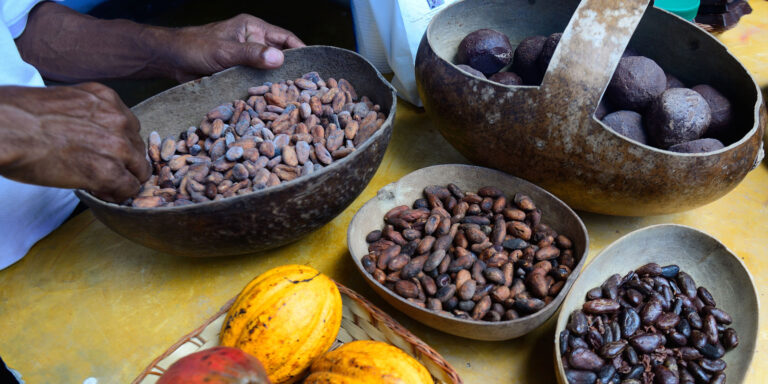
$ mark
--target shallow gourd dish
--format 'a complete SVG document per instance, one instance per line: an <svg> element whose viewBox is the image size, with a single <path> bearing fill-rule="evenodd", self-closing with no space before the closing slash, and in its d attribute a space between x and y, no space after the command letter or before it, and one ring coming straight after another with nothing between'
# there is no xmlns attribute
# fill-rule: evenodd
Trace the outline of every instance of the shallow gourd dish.
<svg viewBox="0 0 768 384"><path fill-rule="evenodd" d="M741 259L715 238L694 228L673 224L664 224L647 227L630 233L609 245L587 264L563 302L558 318L554 338L555 368L559 383L567 384L560 351L559 334L565 328L573 311L582 308L587 293L590 289L598 287L612 275L617 273L623 276L630 271L649 263L656 263L663 266L674 264L692 277L697 286L707 287L719 307L731 315L734 323L727 325L738 332L739 343L736 348L726 352L722 359L727 363L726 374L728 383L740 383L744 381L754 354L759 326L759 303L756 288L752 277Z"/></svg>
<svg viewBox="0 0 768 384"><path fill-rule="evenodd" d="M491 169L468 165L448 164L428 167L412 172L396 182L384 187L356 213L348 228L347 241L352 260L367 283L390 304L410 317L433 328L454 335L477 340L505 340L519 337L537 328L545 322L556 312L567 292L578 276L585 262L589 240L586 228L581 220L567 205L545 190L524 180ZM440 313L416 306L378 282L364 268L360 260L368 253L367 233L382 228L384 215L391 209L400 205L412 205L415 200L421 197L424 188L430 185L446 185L452 182L465 191L474 191L486 186L498 187L508 196L513 196L518 192L529 196L542 211L542 222L573 241L573 256L577 261L561 290L552 301L536 312L516 319L495 322L457 318L452 315Z"/></svg>

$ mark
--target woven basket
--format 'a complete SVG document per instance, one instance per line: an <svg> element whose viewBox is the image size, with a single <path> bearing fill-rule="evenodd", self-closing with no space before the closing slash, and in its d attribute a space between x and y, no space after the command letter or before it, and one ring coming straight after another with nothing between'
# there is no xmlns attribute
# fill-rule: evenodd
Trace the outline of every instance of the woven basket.
<svg viewBox="0 0 768 384"><path fill-rule="evenodd" d="M336 282L341 294L343 307L341 327L331 350L345 343L356 340L374 340L386 342L401 349L416 359L428 369L436 384L461 384L462 382L457 373L449 363L433 349L359 294ZM228 310L234 302L234 298L226 303L218 312L199 327L183 337L162 354L155 359L151 363L132 383L137 384L151 384L156 382L169 366L181 358L192 353L218 345L220 331Z"/></svg>

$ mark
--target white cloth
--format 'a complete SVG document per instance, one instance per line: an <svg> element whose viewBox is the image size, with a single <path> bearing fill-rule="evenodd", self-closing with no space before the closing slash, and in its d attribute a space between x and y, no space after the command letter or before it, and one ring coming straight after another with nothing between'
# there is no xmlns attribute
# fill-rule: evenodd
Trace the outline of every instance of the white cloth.
<svg viewBox="0 0 768 384"><path fill-rule="evenodd" d="M414 74L416 54L421 40L428 25L434 15L456 0L352 0L352 12L355 25L357 48L359 53L374 64L382 72L395 72L391 83L398 91L398 95L414 105L421 106Z"/></svg>
<svg viewBox="0 0 768 384"><path fill-rule="evenodd" d="M77 205L78 200L71 190L43 187L20 183L0 177L0 269L5 268L22 258L35 243L55 229L68 217ZM0 0L0 86L13 85L43 87L44 83L40 74L34 67L22 60L14 41L24 31L29 11L41 0Z"/></svg>

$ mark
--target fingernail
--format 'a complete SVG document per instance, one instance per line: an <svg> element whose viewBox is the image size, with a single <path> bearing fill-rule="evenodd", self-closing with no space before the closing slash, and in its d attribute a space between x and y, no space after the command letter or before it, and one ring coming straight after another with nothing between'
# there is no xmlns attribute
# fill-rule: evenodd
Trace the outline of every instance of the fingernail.
<svg viewBox="0 0 768 384"><path fill-rule="evenodd" d="M283 60L283 55L281 51L275 48L271 47L263 51L263 56L265 63L270 65L277 66L281 65Z"/></svg>

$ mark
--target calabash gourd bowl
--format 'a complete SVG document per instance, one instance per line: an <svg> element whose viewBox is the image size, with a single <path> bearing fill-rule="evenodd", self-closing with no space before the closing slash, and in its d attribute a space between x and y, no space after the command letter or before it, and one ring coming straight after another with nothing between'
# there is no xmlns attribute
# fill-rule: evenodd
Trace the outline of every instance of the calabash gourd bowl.
<svg viewBox="0 0 768 384"><path fill-rule="evenodd" d="M345 78L351 82L359 95L367 95L388 117L380 129L348 156L319 171L276 186L222 200L169 208L134 208L105 202L82 190L77 192L80 199L92 209L95 216L107 226L126 238L153 249L175 255L199 257L221 256L250 253L270 249L295 241L330 221L347 207L365 188L380 164L391 136L396 106L396 97L393 88L369 62L355 53L341 48L322 46L285 50L285 63L281 68L269 71L238 67L174 87L131 108L141 122L141 136L147 138L151 131L157 131L161 137L176 136L187 127L197 125L206 112L223 103L247 96L247 89L264 82L294 79L310 71L316 71L323 77Z"/></svg>
<svg viewBox="0 0 768 384"><path fill-rule="evenodd" d="M586 266L566 297L557 320L555 336L555 365L559 383L567 384L559 343L559 333L564 330L570 315L575 309L581 309L585 301L587 291L600 285L612 275L617 273L623 276L631 270L651 262L663 265L676 264L693 278L697 285L705 287L710 291L718 307L732 315L733 323L729 326L737 331L739 338L738 347L726 353L723 359L727 364L726 373L728 383L739 383L743 382L754 354L759 326L759 303L756 288L749 272L739 257L712 236L691 227L673 224L662 224L648 227L635 231L619 239L604 249Z"/></svg>
<svg viewBox="0 0 768 384"><path fill-rule="evenodd" d="M549 319L557 310L569 289L578 276L585 261L588 249L588 237L586 228L580 218L564 203L548 192L529 182L495 170L469 165L448 164L428 167L412 172L396 182L384 187L356 213L349 226L347 233L347 242L352 260L367 283L388 303L415 320L446 333L477 340L506 340L521 336L535 329ZM383 217L390 209L400 205L411 206L416 199L421 198L424 188L430 185L446 185L452 182L464 191L475 191L485 186L494 186L499 188L510 198L519 192L530 196L542 213L542 222L573 241L574 256L578 261L560 292L553 300L538 312L513 320L493 322L460 319L447 314L443 314L416 306L385 287L364 270L361 261L362 257L368 254L368 245L365 240L367 233L384 227Z"/></svg>
<svg viewBox="0 0 768 384"><path fill-rule="evenodd" d="M421 42L416 59L416 79L423 104L443 136L458 150L476 164L502 170L542 186L575 208L606 214L640 216L684 211L714 201L734 188L762 158L762 138L767 116L759 88L744 67L711 35L671 13L648 6L649 0L564 0L542 1L512 0L467 0L449 5L433 18ZM675 75L688 85L709 84L728 97L734 107L735 121L721 151L697 154L682 154L650 147L616 134L594 117L594 112L628 43L635 51L654 60L667 72ZM457 68L455 58L459 43L468 33L481 28L491 28L506 34L514 46L527 36L564 32L540 86L508 86L475 77Z"/></svg>

